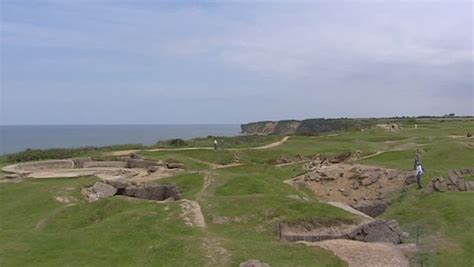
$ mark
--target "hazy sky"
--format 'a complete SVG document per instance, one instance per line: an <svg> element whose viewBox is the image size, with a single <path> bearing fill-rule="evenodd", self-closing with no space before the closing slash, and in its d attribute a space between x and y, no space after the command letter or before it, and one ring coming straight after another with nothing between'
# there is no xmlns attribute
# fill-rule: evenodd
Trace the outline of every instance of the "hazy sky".
<svg viewBox="0 0 474 267"><path fill-rule="evenodd" d="M172 123L238 123L256 120L325 117L350 117L412 115L474 114L473 100L473 2L391 1L350 1L262 2L255 4L250 1L219 2L151 1L54 0L48 1L2 0L1 46L1 124L71 124Z"/></svg>

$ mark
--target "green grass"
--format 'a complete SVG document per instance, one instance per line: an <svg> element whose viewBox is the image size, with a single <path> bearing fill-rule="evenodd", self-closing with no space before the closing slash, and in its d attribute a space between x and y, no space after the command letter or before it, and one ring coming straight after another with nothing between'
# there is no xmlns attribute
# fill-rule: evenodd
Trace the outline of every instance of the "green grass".
<svg viewBox="0 0 474 267"><path fill-rule="evenodd" d="M463 177L465 178L464 179L467 181L474 181L474 175L467 175Z"/></svg>
<svg viewBox="0 0 474 267"><path fill-rule="evenodd" d="M3 172L2 168L8 165L8 164L7 160L5 156L0 156L0 174L4 174L6 172Z"/></svg>
<svg viewBox="0 0 474 267"><path fill-rule="evenodd" d="M215 138L218 142L219 148L223 149L234 148L245 148L261 146L281 140L282 137L277 135L241 135L243 136L225 137L219 137L210 136L202 138L197 138L186 140L184 147L213 147ZM155 147L172 147L174 146L166 145L166 141L161 143L157 143L159 144Z"/></svg>
<svg viewBox="0 0 474 267"><path fill-rule="evenodd" d="M157 204L149 201L131 201L118 196L93 203L86 203L78 193L80 187L92 183L96 178L81 178L79 179L57 179L45 181L27 181L15 184L2 184L0 191L1 210L0 257L2 266L76 266L80 265L97 266L109 265L127 266L134 265L187 266L204 265L207 261L202 257L203 251L201 245L202 233L196 229L185 226L179 216L180 210L178 203ZM54 196L74 196L79 203L68 207L55 201ZM43 221L44 227L38 227ZM19 196L16 192L23 192Z"/></svg>
<svg viewBox="0 0 474 267"><path fill-rule="evenodd" d="M360 163L411 171L416 149L420 149L426 170L423 181L426 187L432 177L446 175L450 169L474 167L474 139L456 138L474 130L474 120L417 120L418 130L408 123L401 132L391 133L377 127L363 132L357 131L340 132L336 135L324 135L316 137L292 136L286 144L269 149L256 150L247 148L281 140L280 136L267 136L224 139L223 149L217 151L202 149L198 150L139 152L147 158L161 160L174 159L185 163L185 173L152 182L177 184L181 188L183 198L194 200L200 204L207 226L203 229L188 227L181 217L180 202L159 203L119 197L113 197L88 204L80 194L80 188L95 182L97 178L23 180L18 183L0 183L0 266L210 266L208 243L218 244L229 253L226 266L236 266L249 259L258 259L274 266L346 266L343 262L328 251L277 240L277 223L283 221L290 222L308 220L326 222L357 220L354 216L344 211L322 203L309 190L298 190L282 182L303 172L302 163L278 168L268 163L282 156L293 157L320 154L332 155L349 151L361 151L364 156L380 151L387 152L360 161ZM423 262L424 266L473 266L474 244L474 194L469 192L426 194L411 187L406 193L394 193L384 218L398 220L404 230L411 233L410 241L415 241L416 231L420 232L420 250L414 257L414 263ZM212 138L186 140L193 146L212 146ZM224 165L238 160L246 165L214 170L215 164ZM72 198L74 205L59 202L54 199L58 196ZM0 157L0 166L7 164L4 157Z"/></svg>
<svg viewBox="0 0 474 267"><path fill-rule="evenodd" d="M146 151L140 152L145 158L159 160L174 159L184 163L186 169L191 170L202 170L210 168L210 164L218 164L223 165L233 163L235 158L234 152L227 150L218 150L216 151L212 150L201 149L197 150L192 150L170 151Z"/></svg>
<svg viewBox="0 0 474 267"><path fill-rule="evenodd" d="M204 174L200 173L185 173L172 177L161 179L154 182L163 183L175 183L180 189L182 194L182 198L189 199L195 199L197 194L201 189L203 185Z"/></svg>
<svg viewBox="0 0 474 267"><path fill-rule="evenodd" d="M425 266L473 266L474 262L474 216L471 215L474 208L474 197L473 193L460 193L452 192L427 195L420 192L411 191L395 198L384 217L398 220L404 230L411 234L411 241L415 243L415 238L418 230L420 236L419 243L422 250L416 257L416 262L422 261Z"/></svg>

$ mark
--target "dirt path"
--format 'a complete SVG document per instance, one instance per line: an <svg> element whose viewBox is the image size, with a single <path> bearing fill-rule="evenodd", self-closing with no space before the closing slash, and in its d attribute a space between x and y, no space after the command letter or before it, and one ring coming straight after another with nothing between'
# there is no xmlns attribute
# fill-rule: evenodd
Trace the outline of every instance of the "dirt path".
<svg viewBox="0 0 474 267"><path fill-rule="evenodd" d="M382 154L387 152L389 151L378 151L373 154L358 158L356 159L358 160L362 160L374 157Z"/></svg>
<svg viewBox="0 0 474 267"><path fill-rule="evenodd" d="M285 136L282 140L272 143L258 147L254 147L249 149L259 150L264 149L268 149L276 147L281 145L285 143L289 140L290 136Z"/></svg>
<svg viewBox="0 0 474 267"><path fill-rule="evenodd" d="M191 159L193 161L208 165L212 168L210 169L221 169L233 167L244 165L244 163L241 163L237 162L223 165L219 164L217 164L201 160L193 158L188 158Z"/></svg>
<svg viewBox="0 0 474 267"><path fill-rule="evenodd" d="M358 158L355 160L361 160L370 158L386 153L393 152L406 151L410 149L416 149L424 147L432 144L433 143L423 144L418 144L413 142L409 142L400 145L391 149L383 151L378 151L373 154ZM411 140L415 138L408 138L410 139L405 139L407 140ZM385 143L389 142L393 142L391 141L386 141ZM392 141L395 142L399 142L397 141Z"/></svg>
<svg viewBox="0 0 474 267"><path fill-rule="evenodd" d="M318 242L297 242L309 246L315 246L332 251L337 256L346 262L347 262L349 267L409 267L409 262L400 249L393 245L382 243L366 243L357 241L341 239L329 240Z"/></svg>
<svg viewBox="0 0 474 267"><path fill-rule="evenodd" d="M142 150L145 151L149 152L166 151L179 151L200 150L214 150L214 148L212 147L185 147L183 148L161 148ZM283 144L289 140L290 136L285 136L282 140L272 143L268 144L258 147L252 147L248 149L254 149L256 150L273 148ZM140 150L125 150L121 151L115 151L108 153L107 154L107 155L114 156L126 156L131 154L140 152ZM242 150L233 148L231 149L227 149L230 150ZM241 148L244 149L246 148Z"/></svg>
<svg viewBox="0 0 474 267"><path fill-rule="evenodd" d="M276 167L282 167L294 165L306 163L310 162L312 160L310 160L304 159L306 160L302 160L293 162L278 164L274 165Z"/></svg>
<svg viewBox="0 0 474 267"><path fill-rule="evenodd" d="M204 217L202 213L201 208L198 202L190 200L183 199L181 204L179 205L182 209L183 213L181 215L186 225L192 227L205 228L206 226Z"/></svg>
<svg viewBox="0 0 474 267"><path fill-rule="evenodd" d="M232 255L223 247L220 241L211 235L208 231L200 205L197 201L187 200L182 200L181 206L183 213L181 215L186 225L203 229L205 236L202 243L208 263L206 266L229 266ZM198 202L204 195L214 181L214 173L205 171L203 186L197 196Z"/></svg>
<svg viewBox="0 0 474 267"><path fill-rule="evenodd" d="M212 173L206 172L204 178L203 186L197 195L197 199L199 200L203 197L205 193L213 182L214 181L214 177Z"/></svg>

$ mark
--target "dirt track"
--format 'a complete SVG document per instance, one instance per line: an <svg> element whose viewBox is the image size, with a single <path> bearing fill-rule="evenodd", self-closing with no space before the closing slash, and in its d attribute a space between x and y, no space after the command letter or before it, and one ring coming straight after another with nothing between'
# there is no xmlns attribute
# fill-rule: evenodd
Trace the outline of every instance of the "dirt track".
<svg viewBox="0 0 474 267"><path fill-rule="evenodd" d="M212 147L186 147L182 148L160 148L143 150L148 152L167 151L179 151L200 150L214 150L214 148ZM247 149L257 150L273 148L283 144L289 140L290 136L285 136L279 141L258 147L252 147ZM134 153L140 152L140 150L124 150L122 151L115 151L108 153L108 155L115 156L125 156ZM230 150L241 150L239 149L231 148L233 149L227 149Z"/></svg>
<svg viewBox="0 0 474 267"><path fill-rule="evenodd" d="M332 251L337 256L346 262L347 262L349 267L409 267L409 262L400 249L393 245L382 243L366 243L357 241L341 239L329 240L318 242L298 242L310 246L317 246Z"/></svg>

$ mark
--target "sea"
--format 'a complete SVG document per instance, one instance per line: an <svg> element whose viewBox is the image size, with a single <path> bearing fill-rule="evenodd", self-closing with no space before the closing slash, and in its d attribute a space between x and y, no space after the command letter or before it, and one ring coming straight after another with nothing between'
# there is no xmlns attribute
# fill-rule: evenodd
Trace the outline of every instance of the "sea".
<svg viewBox="0 0 474 267"><path fill-rule="evenodd" d="M217 136L235 136L240 134L240 125L232 124L188 124L186 125L56 125L0 126L0 154L8 154L22 151L28 149L69 148L89 146L104 146L120 144L136 144L151 145L156 143L161 140L174 139L174 138L187 139L199 137L205 137L210 135Z"/></svg>

